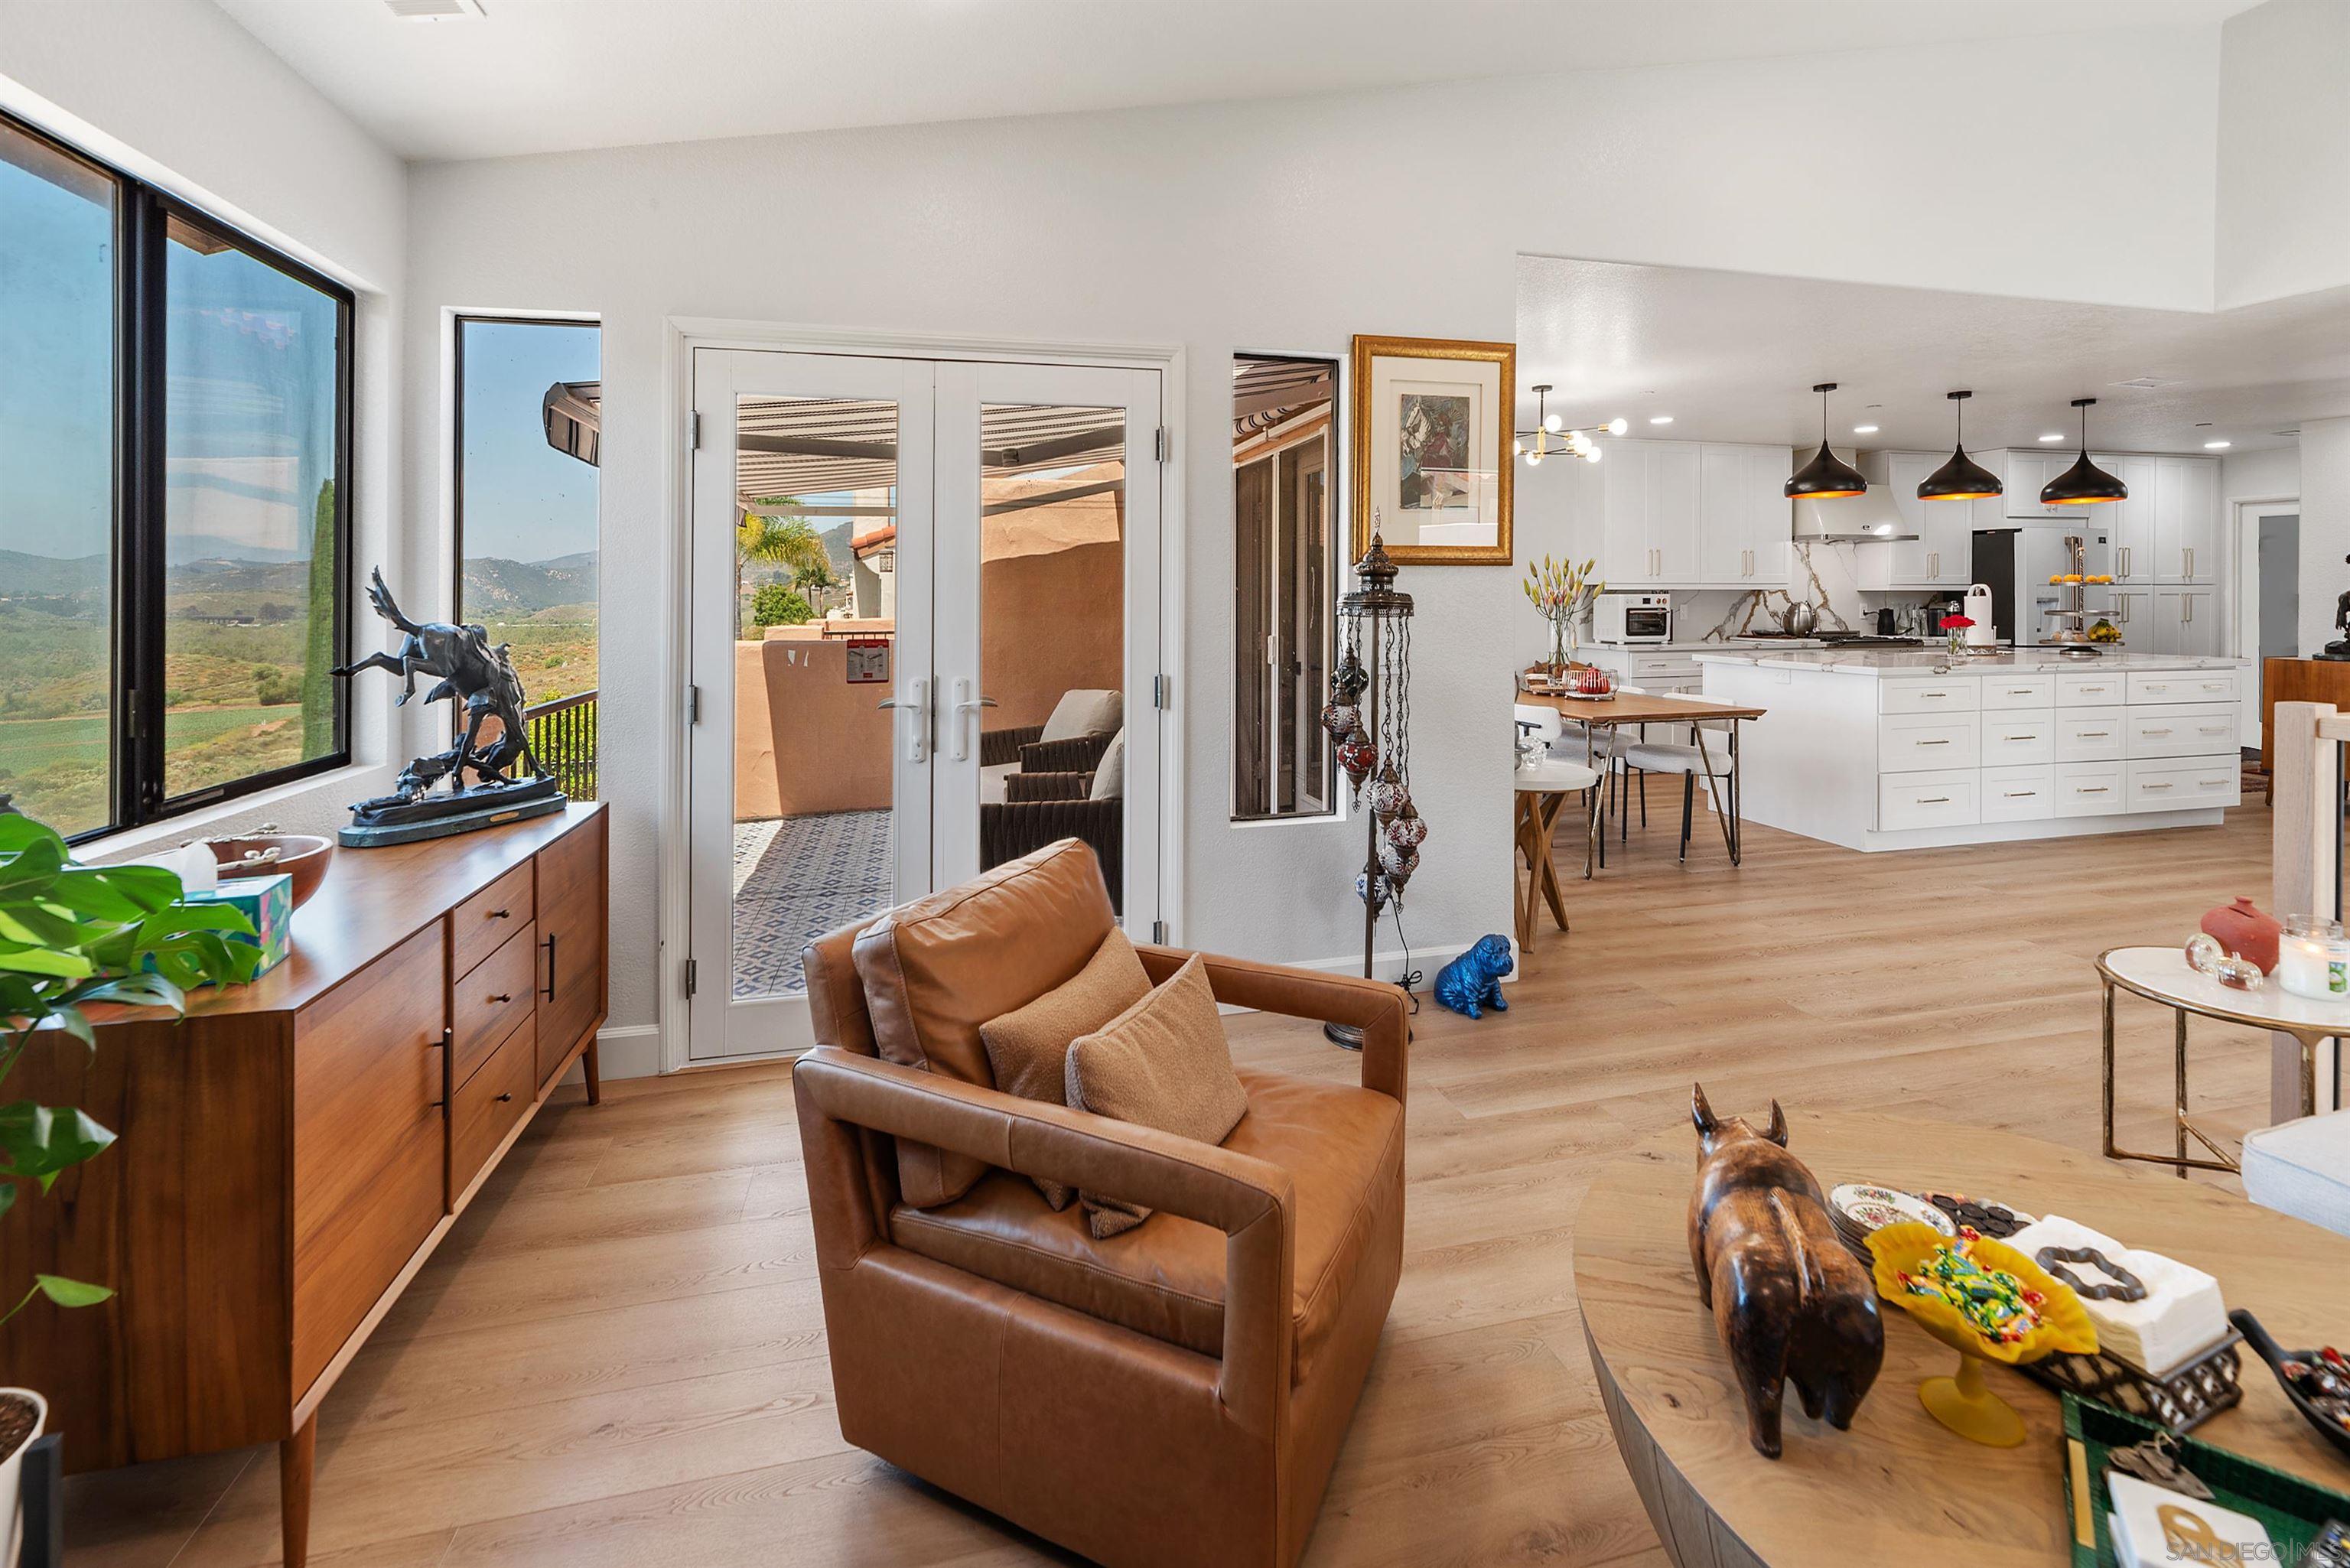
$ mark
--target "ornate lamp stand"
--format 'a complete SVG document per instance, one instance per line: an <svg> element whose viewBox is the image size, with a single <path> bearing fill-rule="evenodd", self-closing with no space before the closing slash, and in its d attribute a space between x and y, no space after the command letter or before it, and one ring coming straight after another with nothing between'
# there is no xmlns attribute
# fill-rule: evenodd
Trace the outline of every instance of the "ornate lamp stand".
<svg viewBox="0 0 2350 1568"><path fill-rule="evenodd" d="M1427 834L1409 793L1409 622L1414 611L1412 597L1393 587L1399 571L1384 549L1375 515L1373 542L1355 567L1358 587L1339 600L1345 650L1334 679L1334 698L1321 720L1336 743L1336 757L1356 791L1366 819L1367 857L1356 888L1364 906L1364 977L1372 978L1376 932L1381 910L1391 901L1399 908L1404 888L1419 862L1419 846ZM1363 1032L1355 1026L1326 1023L1325 1036L1344 1048L1360 1050Z"/></svg>

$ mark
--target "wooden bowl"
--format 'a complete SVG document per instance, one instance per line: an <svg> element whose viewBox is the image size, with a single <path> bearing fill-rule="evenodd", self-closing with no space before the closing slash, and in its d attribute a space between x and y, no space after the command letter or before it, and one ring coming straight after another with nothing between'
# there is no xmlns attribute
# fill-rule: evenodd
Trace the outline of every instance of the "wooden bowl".
<svg viewBox="0 0 2350 1568"><path fill-rule="evenodd" d="M290 834L256 834L208 840L220 868L222 880L280 873L291 875L293 906L297 909L314 895L322 882L336 848L333 839L319 836ZM278 852L273 860L247 860L246 856L265 853L274 848Z"/></svg>

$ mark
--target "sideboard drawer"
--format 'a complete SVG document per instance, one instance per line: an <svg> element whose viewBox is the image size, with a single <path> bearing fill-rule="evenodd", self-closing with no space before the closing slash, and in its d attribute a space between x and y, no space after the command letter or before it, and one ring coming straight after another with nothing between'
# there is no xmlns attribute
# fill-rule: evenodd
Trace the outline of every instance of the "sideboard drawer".
<svg viewBox="0 0 2350 1568"><path fill-rule="evenodd" d="M2206 756L2233 751L2237 726L2234 704L2193 704L2129 707L2126 725L2126 755L2132 758Z"/></svg>
<svg viewBox="0 0 2350 1568"><path fill-rule="evenodd" d="M1981 718L1980 759L1984 767L2043 764L2054 762L2057 718L2053 708L2026 711L1988 711Z"/></svg>
<svg viewBox="0 0 2350 1568"><path fill-rule="evenodd" d="M1972 712L1980 706L1981 682L1971 675L1934 680L1879 680L1878 711L1883 714L1907 714L1938 712Z"/></svg>
<svg viewBox="0 0 2350 1568"><path fill-rule="evenodd" d="M1978 719L1973 713L1947 716L1932 714L1894 714L1879 719L1878 772L1887 774L1924 770L1946 770L1976 766L1978 756Z"/></svg>
<svg viewBox="0 0 2350 1568"><path fill-rule="evenodd" d="M2048 819L2054 815L2054 768L2051 765L1986 768L1981 771L1981 820L1985 823Z"/></svg>
<svg viewBox="0 0 2350 1568"><path fill-rule="evenodd" d="M2055 760L2060 763L2117 761L2126 755L2126 710L2120 707L2060 710L2055 720Z"/></svg>
<svg viewBox="0 0 2350 1568"><path fill-rule="evenodd" d="M451 916L452 973L462 975L494 952L535 918L535 862L525 861L456 907Z"/></svg>
<svg viewBox="0 0 2350 1568"><path fill-rule="evenodd" d="M2134 811L2156 811L2230 806L2240 803L2241 765L2240 754L2231 753L2226 755L2190 759L2168 759L2131 762L2127 768L2127 808Z"/></svg>
<svg viewBox="0 0 2350 1568"><path fill-rule="evenodd" d="M2059 817L2108 815L2125 810L2126 763L2117 762L2061 763L2055 768L2055 815Z"/></svg>
<svg viewBox="0 0 2350 1568"><path fill-rule="evenodd" d="M2055 677L2056 704L2060 707L2088 707L2119 704L2128 700L2125 677L2120 673L2094 674L2060 672Z"/></svg>
<svg viewBox="0 0 2350 1568"><path fill-rule="evenodd" d="M459 1086L467 1082L515 1025L515 1018L532 1012L536 999L538 942L535 925L524 924L504 946L457 981L452 992L452 1084Z"/></svg>
<svg viewBox="0 0 2350 1568"><path fill-rule="evenodd" d="M493 1050L476 1073L455 1092L450 1121L452 1191L461 1196L496 1148L534 1102L536 1057L534 1019L526 1015Z"/></svg>
<svg viewBox="0 0 2350 1568"><path fill-rule="evenodd" d="M2185 703L2233 702L2240 695L2238 676L2231 670L2212 671L2136 672L2127 675L2127 701L2133 703Z"/></svg>
<svg viewBox="0 0 2350 1568"><path fill-rule="evenodd" d="M2026 709L2031 710L2046 709L2054 706L2055 678L2053 673L2014 675L1988 674L1981 681L1981 705L1983 710Z"/></svg>
<svg viewBox="0 0 2350 1568"><path fill-rule="evenodd" d="M1973 825L1979 821L1978 773L1970 768L1939 773L1915 773L1880 776L1877 828L1886 831Z"/></svg>

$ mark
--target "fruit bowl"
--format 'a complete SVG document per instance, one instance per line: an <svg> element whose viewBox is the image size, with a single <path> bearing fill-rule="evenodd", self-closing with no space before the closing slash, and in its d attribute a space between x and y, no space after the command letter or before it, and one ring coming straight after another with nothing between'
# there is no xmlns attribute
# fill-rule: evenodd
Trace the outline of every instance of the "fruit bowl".
<svg viewBox="0 0 2350 1568"><path fill-rule="evenodd" d="M2025 1436L2022 1417L1988 1387L1980 1367L1984 1360L2017 1366L2055 1353L2093 1354L2097 1350L2096 1333L2074 1292L2025 1255L2001 1241L1964 1231L1955 1241L1925 1223L1905 1222L1882 1228L1867 1238L1879 1296L1903 1308L1927 1332L1961 1354L1955 1376L1927 1379L1919 1387L1920 1401L1937 1419L1964 1438L1991 1446L2016 1447Z"/></svg>
<svg viewBox="0 0 2350 1568"><path fill-rule="evenodd" d="M207 841L218 865L221 880L282 873L292 876L291 898L296 910L315 894L324 878L336 847L333 840L317 835L263 833L225 836Z"/></svg>

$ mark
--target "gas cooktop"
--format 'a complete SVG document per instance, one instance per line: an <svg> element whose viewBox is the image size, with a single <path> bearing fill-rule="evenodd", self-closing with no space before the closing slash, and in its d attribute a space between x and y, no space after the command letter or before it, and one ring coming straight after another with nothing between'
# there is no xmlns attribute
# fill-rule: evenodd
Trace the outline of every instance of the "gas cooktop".
<svg viewBox="0 0 2350 1568"><path fill-rule="evenodd" d="M1823 630L1814 633L1801 635L1782 631L1752 631L1739 634L1740 638L1768 640L1815 641L1833 646L1889 646L1916 647L1920 645L1918 639L1848 631Z"/></svg>

